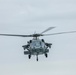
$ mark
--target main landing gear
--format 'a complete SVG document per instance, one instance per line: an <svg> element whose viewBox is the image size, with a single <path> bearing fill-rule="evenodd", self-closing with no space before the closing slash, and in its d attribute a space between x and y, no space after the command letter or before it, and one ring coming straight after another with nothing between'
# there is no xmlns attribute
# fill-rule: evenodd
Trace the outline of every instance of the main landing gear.
<svg viewBox="0 0 76 75"><path fill-rule="evenodd" d="M38 55L36 55L36 61L40 60L38 59ZM29 53L28 58L31 59L31 54L30 55ZM45 55L46 59L48 56L47 52Z"/></svg>
<svg viewBox="0 0 76 75"><path fill-rule="evenodd" d="M28 55L28 58L31 59L31 55Z"/></svg>
<svg viewBox="0 0 76 75"><path fill-rule="evenodd" d="M45 54L46 59L48 56L48 54Z"/></svg>

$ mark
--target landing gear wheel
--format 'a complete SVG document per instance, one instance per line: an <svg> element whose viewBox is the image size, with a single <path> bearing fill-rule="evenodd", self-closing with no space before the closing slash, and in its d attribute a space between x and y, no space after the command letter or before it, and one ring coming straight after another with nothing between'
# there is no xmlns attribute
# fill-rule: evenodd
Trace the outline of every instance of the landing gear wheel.
<svg viewBox="0 0 76 75"><path fill-rule="evenodd" d="M46 59L48 56L46 53L45 55Z"/></svg>
<svg viewBox="0 0 76 75"><path fill-rule="evenodd" d="M28 55L29 60L31 57L31 55Z"/></svg>
<svg viewBox="0 0 76 75"><path fill-rule="evenodd" d="M36 60L38 61L38 55Z"/></svg>
<svg viewBox="0 0 76 75"><path fill-rule="evenodd" d="M38 62L38 57L37 60Z"/></svg>

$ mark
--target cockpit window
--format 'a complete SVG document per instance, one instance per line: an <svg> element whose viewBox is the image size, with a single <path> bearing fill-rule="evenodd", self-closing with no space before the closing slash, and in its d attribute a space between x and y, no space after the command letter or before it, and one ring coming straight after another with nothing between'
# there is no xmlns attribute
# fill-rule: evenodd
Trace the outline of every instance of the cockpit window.
<svg viewBox="0 0 76 75"><path fill-rule="evenodd" d="M32 47L41 47L41 41L37 40L33 40L31 44Z"/></svg>

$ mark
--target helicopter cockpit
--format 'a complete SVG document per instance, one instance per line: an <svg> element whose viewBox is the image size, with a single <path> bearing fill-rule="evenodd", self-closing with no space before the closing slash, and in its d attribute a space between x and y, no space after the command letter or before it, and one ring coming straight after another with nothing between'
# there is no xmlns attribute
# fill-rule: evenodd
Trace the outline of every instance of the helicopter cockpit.
<svg viewBox="0 0 76 75"><path fill-rule="evenodd" d="M44 44L41 40L37 39L38 40L32 40L31 44L30 45L31 49L33 49L44 48Z"/></svg>

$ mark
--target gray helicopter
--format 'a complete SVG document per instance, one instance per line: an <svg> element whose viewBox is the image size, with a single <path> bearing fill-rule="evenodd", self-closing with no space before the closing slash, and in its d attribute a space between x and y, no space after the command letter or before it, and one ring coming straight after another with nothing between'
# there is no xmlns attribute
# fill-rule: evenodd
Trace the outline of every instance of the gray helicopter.
<svg viewBox="0 0 76 75"><path fill-rule="evenodd" d="M56 35L68 33L76 33L76 31L63 32L57 33L47 34L43 34L46 32L55 28L56 27L50 27L48 28L39 34L23 35L11 34L0 34L2 36L10 36L23 37L33 37L33 39L27 42L27 45L24 45L22 46L24 50L24 55L28 55L29 60L30 59L32 55L36 55L36 59L38 62L38 55L43 55L41 54L45 55L46 59L48 57L49 49L50 47L51 49L52 43L48 43L43 40L45 39L39 39L40 36L43 36Z"/></svg>

